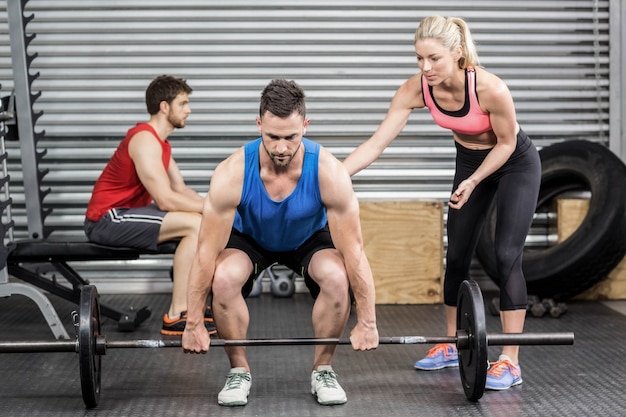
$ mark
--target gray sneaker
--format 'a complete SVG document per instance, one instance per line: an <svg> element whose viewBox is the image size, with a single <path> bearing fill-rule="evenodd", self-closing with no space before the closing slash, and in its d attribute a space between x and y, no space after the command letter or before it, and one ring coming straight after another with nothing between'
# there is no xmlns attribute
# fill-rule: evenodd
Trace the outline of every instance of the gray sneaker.
<svg viewBox="0 0 626 417"><path fill-rule="evenodd" d="M249 394L251 385L251 374L244 369L246 368L232 368L227 376L226 382L223 388L218 395L218 404L224 406L242 406L247 404L247 398Z"/></svg>
<svg viewBox="0 0 626 417"><path fill-rule="evenodd" d="M311 393L317 396L318 403L322 405L338 405L346 403L347 401L346 393L339 384L337 380L337 374L335 373L330 365L320 365L316 370L312 372L311 379Z"/></svg>

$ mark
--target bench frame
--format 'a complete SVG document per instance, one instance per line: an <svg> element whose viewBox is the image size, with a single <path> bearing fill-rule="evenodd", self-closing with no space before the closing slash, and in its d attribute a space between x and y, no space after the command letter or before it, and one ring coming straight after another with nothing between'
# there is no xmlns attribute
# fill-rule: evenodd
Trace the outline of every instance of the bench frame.
<svg viewBox="0 0 626 417"><path fill-rule="evenodd" d="M177 246L178 241L172 241L159 245L158 251L151 251L122 247L111 247L97 244L87 241L57 241L50 239L44 240L27 240L11 242L8 246L7 267L9 274L17 278L78 305L83 286L88 285L89 281L83 278L69 263L73 261L130 260L135 260L147 255L173 254ZM137 326L151 316L151 310L146 306L141 308L124 311L102 303L100 305L102 314L117 321L119 330L124 331L133 331ZM57 279L55 272L59 273L69 283L69 287ZM45 317L46 312L42 309ZM52 269L53 273L49 274Z"/></svg>

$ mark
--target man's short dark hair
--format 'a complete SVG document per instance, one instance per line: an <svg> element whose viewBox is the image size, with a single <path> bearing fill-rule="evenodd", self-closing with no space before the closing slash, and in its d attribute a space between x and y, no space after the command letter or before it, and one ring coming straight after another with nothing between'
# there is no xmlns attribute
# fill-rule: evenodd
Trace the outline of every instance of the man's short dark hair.
<svg viewBox="0 0 626 417"><path fill-rule="evenodd" d="M170 104L180 93L185 93L189 94L193 91L184 79L174 77L170 75L162 75L155 78L150 84L146 90L145 98L148 114L153 115L159 113L160 104L163 100Z"/></svg>
<svg viewBox="0 0 626 417"><path fill-rule="evenodd" d="M306 110L305 95L303 90L296 82L282 79L274 79L266 86L261 95L260 108L260 116L262 117L268 111L281 118L289 117L295 110L304 117L306 116Z"/></svg>

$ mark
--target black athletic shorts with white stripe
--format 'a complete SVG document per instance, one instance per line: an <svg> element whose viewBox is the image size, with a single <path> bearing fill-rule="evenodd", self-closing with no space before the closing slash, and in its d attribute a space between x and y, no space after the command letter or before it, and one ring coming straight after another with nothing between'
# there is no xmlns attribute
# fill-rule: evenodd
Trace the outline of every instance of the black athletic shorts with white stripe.
<svg viewBox="0 0 626 417"><path fill-rule="evenodd" d="M109 246L122 247L128 247L151 250L157 250L159 232L163 219L167 212L160 210L155 204L149 206L136 208L117 208L111 209L96 222L85 219L84 226L84 230L87 237L91 242Z"/></svg>

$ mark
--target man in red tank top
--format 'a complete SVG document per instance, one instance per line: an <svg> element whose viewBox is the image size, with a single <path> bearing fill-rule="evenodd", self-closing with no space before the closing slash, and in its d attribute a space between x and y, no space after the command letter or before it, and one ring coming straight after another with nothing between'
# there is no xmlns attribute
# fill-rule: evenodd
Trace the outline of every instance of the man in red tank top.
<svg viewBox="0 0 626 417"><path fill-rule="evenodd" d="M90 241L109 246L119 246L156 250L158 244L172 240L179 240L173 261L173 292L169 310L164 316L161 334L181 335L186 324L187 310L186 294L189 271L196 249L204 198L186 185L182 175L172 155L168 136L177 128L183 128L190 113L189 96L192 90L183 79L163 75L154 79L146 90L146 105L150 117L148 121L139 123L128 131L96 182L85 215L84 230ZM205 320L208 331L215 333L215 328L208 311Z"/></svg>

